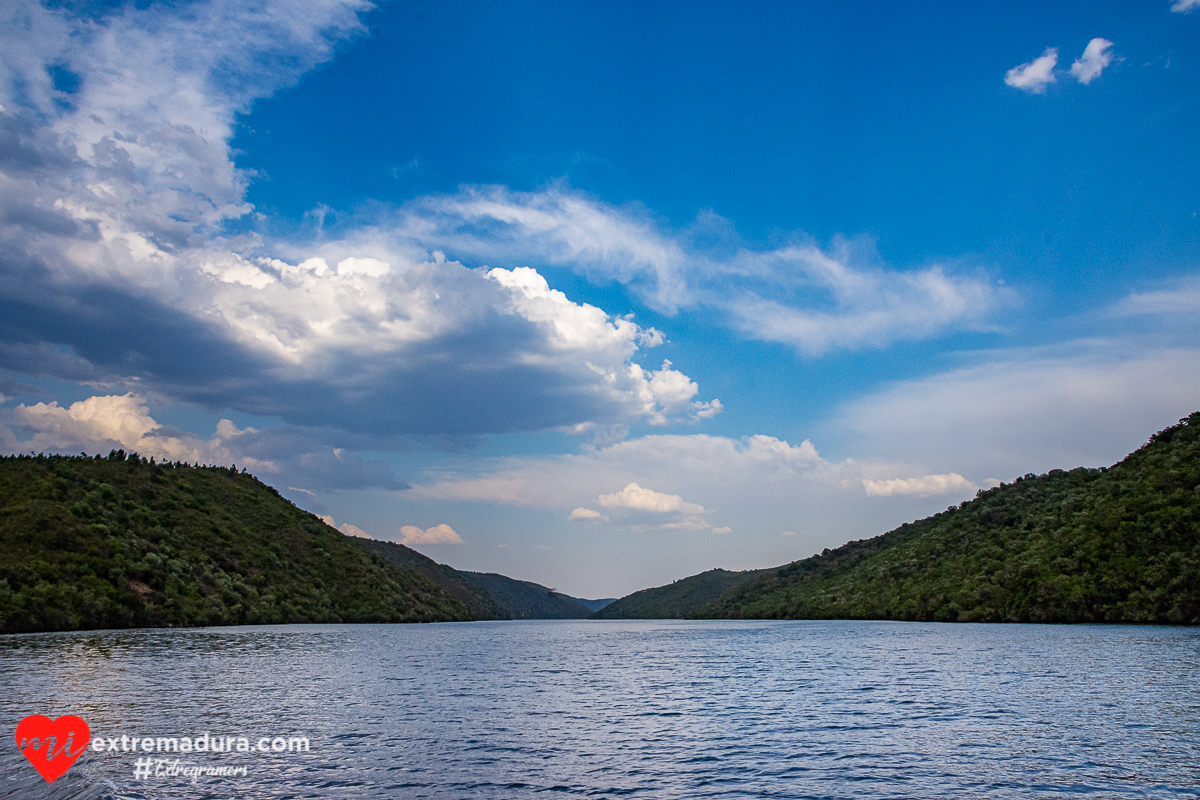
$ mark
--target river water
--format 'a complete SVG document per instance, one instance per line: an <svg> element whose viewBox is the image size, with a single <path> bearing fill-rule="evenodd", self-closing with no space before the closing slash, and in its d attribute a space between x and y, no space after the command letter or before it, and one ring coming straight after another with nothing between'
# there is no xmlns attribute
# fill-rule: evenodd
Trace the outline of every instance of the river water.
<svg viewBox="0 0 1200 800"><path fill-rule="evenodd" d="M420 625L290 626L89 632L0 636L0 798L420 798L629 797L661 798L1200 797L1200 630L1159 627L990 625L835 622L546 621ZM13 739L17 723L29 714L80 716L96 737L114 738L115 751L88 751L51 785L24 758ZM243 737L251 748L306 736L308 752L123 752L121 739L192 737ZM245 775L166 775L176 759L180 768L245 767Z"/></svg>

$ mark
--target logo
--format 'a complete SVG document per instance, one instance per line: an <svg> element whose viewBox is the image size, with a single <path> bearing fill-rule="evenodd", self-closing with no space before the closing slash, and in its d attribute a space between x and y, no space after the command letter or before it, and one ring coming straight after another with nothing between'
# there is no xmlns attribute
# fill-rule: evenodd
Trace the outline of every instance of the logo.
<svg viewBox="0 0 1200 800"><path fill-rule="evenodd" d="M83 719L74 715L64 715L52 720L46 716L34 714L26 717L17 725L15 737L19 750L48 782L52 783L67 771L87 748L90 740L90 728ZM75 740L82 742L78 750L71 751Z"/></svg>

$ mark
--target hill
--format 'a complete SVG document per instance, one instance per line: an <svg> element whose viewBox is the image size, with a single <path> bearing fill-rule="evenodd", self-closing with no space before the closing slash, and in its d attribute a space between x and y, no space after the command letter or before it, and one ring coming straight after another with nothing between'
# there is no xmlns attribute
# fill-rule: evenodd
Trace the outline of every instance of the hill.
<svg viewBox="0 0 1200 800"><path fill-rule="evenodd" d="M1102 622L1200 624L1200 411L1153 436L1149 443L1108 469L1055 470L1040 476L1030 475L978 494L978 498L872 539L857 541L792 564L736 587L711 604L692 611L690 616L716 618L823 618L1029 622Z"/></svg>
<svg viewBox="0 0 1200 800"><path fill-rule="evenodd" d="M117 450L106 457L20 456L0 457L0 632L301 622L395 622L469 620L468 608L429 579L378 556L295 506L252 476L226 468L154 463Z"/></svg>
<svg viewBox="0 0 1200 800"><path fill-rule="evenodd" d="M750 580L774 572L770 569L753 571L736 572L719 569L715 569L679 580L669 585L642 590L620 599L597 611L593 618L600 619L659 619L682 618L715 601L728 591Z"/></svg>
<svg viewBox="0 0 1200 800"><path fill-rule="evenodd" d="M462 603L475 620L549 619L576 619L589 617L594 610L585 603L599 603L603 605L605 601L581 601L532 582L522 581L493 573L479 573L460 570L438 563L403 545L377 540L360 540L367 549L398 565L414 571L429 579Z"/></svg>
<svg viewBox="0 0 1200 800"><path fill-rule="evenodd" d="M572 598L594 612L598 611L615 602L618 598L612 598L596 599L592 600L580 598Z"/></svg>
<svg viewBox="0 0 1200 800"><path fill-rule="evenodd" d="M482 589L508 613L510 619L581 619L590 617L593 611L575 599L535 583L514 579L499 574L457 571L459 575Z"/></svg>
<svg viewBox="0 0 1200 800"><path fill-rule="evenodd" d="M416 572L439 586L446 592L464 605L474 620L504 620L513 618L512 611L495 601L488 591L470 579L469 575L437 562L403 545L385 541L360 539L361 544L370 551L401 567Z"/></svg>

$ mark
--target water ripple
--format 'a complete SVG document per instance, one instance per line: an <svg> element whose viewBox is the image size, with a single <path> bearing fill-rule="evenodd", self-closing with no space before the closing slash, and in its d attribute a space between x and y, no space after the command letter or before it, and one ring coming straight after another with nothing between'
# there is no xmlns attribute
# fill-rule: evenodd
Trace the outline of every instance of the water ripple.
<svg viewBox="0 0 1200 800"><path fill-rule="evenodd" d="M52 787L43 782L11 744L0 752L0 796L8 798L500 798L555 796L602 798L1200 797L1200 631L1149 627L932 625L858 622L598 622L559 621L388 626L310 626L68 633L0 637L0 728L10 732L27 713L82 715L97 736L308 736L310 753L194 754L189 761L202 766L247 766L247 777L134 779L135 753L88 753Z"/></svg>

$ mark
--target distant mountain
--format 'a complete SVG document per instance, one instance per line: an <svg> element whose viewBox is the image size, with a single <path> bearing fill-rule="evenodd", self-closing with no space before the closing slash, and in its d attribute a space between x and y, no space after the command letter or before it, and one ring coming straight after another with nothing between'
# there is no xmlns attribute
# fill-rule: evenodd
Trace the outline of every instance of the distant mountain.
<svg viewBox="0 0 1200 800"><path fill-rule="evenodd" d="M746 582L774 571L770 569L753 571L735 572L719 569L715 569L679 580L669 585L642 590L615 601L601 609L594 615L594 619L659 619L684 618L716 600L726 592Z"/></svg>
<svg viewBox="0 0 1200 800"><path fill-rule="evenodd" d="M857 541L781 568L739 586L690 615L714 618L847 618L945 621L1174 623L1200 625L1200 411L1151 437L1150 442L1111 468L1055 470L1040 476L1029 475L980 493L976 499L870 540Z"/></svg>
<svg viewBox="0 0 1200 800"><path fill-rule="evenodd" d="M535 583L510 578L499 574L462 571L456 571L459 576L481 588L501 607L505 610L511 619L582 619L592 616L592 610L575 599Z"/></svg>
<svg viewBox="0 0 1200 800"><path fill-rule="evenodd" d="M435 583L462 603L476 620L545 619L569 619L588 618L593 609L585 603L606 603L611 601L581 601L532 582L523 581L492 573L479 573L459 570L436 562L409 548L395 543L373 540L360 540L367 549L402 567L415 571Z"/></svg>
<svg viewBox="0 0 1200 800"><path fill-rule="evenodd" d="M579 598L572 598L594 612L602 609L616 601L618 598L609 598L592 600Z"/></svg>
<svg viewBox="0 0 1200 800"><path fill-rule="evenodd" d="M392 622L470 620L469 608L430 579L368 551L359 540L342 535L250 475L223 468L153 463L117 450L105 458L49 456L0 457L0 632L301 622Z"/></svg>

